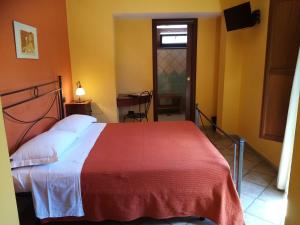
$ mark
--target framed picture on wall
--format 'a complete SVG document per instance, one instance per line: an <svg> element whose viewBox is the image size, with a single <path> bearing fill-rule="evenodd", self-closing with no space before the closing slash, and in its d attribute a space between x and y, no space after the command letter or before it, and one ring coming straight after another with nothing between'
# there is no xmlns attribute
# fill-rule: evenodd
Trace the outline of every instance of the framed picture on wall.
<svg viewBox="0 0 300 225"><path fill-rule="evenodd" d="M17 58L30 59L38 59L39 57L38 52L37 33L37 29L34 27L15 21L13 22L14 28L16 51Z"/></svg>

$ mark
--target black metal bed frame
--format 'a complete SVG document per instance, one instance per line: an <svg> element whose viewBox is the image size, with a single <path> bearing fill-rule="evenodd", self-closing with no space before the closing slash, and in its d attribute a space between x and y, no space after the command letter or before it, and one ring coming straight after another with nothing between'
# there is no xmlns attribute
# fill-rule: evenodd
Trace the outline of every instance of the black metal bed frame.
<svg viewBox="0 0 300 225"><path fill-rule="evenodd" d="M227 138L233 143L234 149L234 157L233 168L233 172L232 176L235 183L238 194L241 195L241 189L243 174L243 166L244 156L245 140L242 138L236 139L229 135L222 129L215 124L212 120L199 109L198 105L196 105L196 112L195 121L197 126L200 127L200 120L202 124L204 127L204 124L202 118L203 117L209 122L212 127L223 135Z"/></svg>
<svg viewBox="0 0 300 225"><path fill-rule="evenodd" d="M34 127L41 121L45 119L62 120L65 116L64 108L63 101L64 101L62 93L62 77L58 76L57 80L37 85L4 93L0 93L0 97L3 98L25 92L31 92L32 90L32 95L25 99L3 106L2 110L4 117L16 123L23 124L29 124L28 129L27 127L22 135L17 141L16 145L17 149L22 143L33 127ZM12 115L9 111L10 109L23 104L49 95L53 95L54 97L50 105L42 115L35 119L28 121L22 119ZM57 118L53 116L48 116L48 114L55 105L55 101L58 104L57 109ZM42 87L50 86L51 85L55 86L55 88L48 91L42 93L40 92Z"/></svg>

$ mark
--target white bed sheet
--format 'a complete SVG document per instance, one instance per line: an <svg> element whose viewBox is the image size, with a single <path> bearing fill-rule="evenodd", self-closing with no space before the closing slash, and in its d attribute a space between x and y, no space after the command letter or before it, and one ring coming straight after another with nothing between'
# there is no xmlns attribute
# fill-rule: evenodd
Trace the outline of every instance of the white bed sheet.
<svg viewBox="0 0 300 225"><path fill-rule="evenodd" d="M80 176L83 164L98 137L105 127L106 123L93 123L88 127L63 155L58 162L45 165L14 169L12 173L16 192L32 192L33 200L36 216L40 219L55 217L55 218L72 216L79 217L84 216L81 194Z"/></svg>

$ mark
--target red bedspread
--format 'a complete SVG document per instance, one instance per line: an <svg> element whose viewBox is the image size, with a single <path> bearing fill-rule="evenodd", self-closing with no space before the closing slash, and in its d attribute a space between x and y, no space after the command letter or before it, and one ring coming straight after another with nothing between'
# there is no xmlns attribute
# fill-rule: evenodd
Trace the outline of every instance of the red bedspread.
<svg viewBox="0 0 300 225"><path fill-rule="evenodd" d="M81 187L82 197L85 214L85 219L92 221L112 220L127 221L142 217L163 218L193 216L200 216L208 218L221 225L243 225L243 216L239 199L232 180L228 164L218 151L192 122L154 122L152 123L134 123L108 124L99 137L84 164L81 176Z"/></svg>

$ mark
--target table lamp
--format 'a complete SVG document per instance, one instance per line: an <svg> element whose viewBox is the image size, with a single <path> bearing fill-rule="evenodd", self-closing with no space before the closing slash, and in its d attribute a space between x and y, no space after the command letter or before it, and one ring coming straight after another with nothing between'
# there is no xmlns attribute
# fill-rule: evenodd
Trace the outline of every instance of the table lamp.
<svg viewBox="0 0 300 225"><path fill-rule="evenodd" d="M80 81L79 80L76 84L77 88L76 89L76 93L75 93L77 97L78 95L78 102L82 102L80 98L81 96L85 95L85 91L81 85Z"/></svg>

